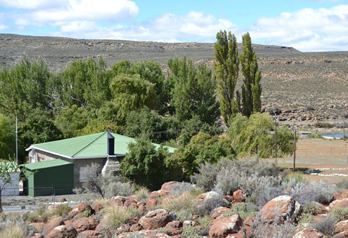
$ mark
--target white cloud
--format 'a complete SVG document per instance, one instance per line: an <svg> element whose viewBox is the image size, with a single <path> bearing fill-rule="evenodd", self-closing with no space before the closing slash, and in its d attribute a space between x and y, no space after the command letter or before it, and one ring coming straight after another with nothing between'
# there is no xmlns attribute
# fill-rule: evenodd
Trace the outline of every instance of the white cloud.
<svg viewBox="0 0 348 238"><path fill-rule="evenodd" d="M275 44L292 46L303 51L316 51L339 50L348 50L348 37L344 37L348 34L348 5L341 5L329 9L327 8L321 8L316 10L312 9L303 9L299 11L291 13L283 13L279 16L275 18L260 18L252 28L251 27L250 33L254 41L257 40L261 40L266 44Z"/></svg>
<svg viewBox="0 0 348 238"><path fill-rule="evenodd" d="M90 30L86 27L81 27L86 25L86 22L77 22L66 24L61 26L61 33L55 33L55 35L61 35L63 31L65 33L69 33L69 37L122 39L145 41L181 42L184 41L211 42L215 41L216 32L225 29L233 32L237 31L236 25L229 21L217 18L215 16L198 12L189 12L188 14L181 16L173 14L166 14L154 19L139 23L135 23L129 26L117 25L110 27L104 27L88 22L94 30ZM68 29L75 29L73 30L66 30Z"/></svg>
<svg viewBox="0 0 348 238"><path fill-rule="evenodd" d="M48 8L52 8L56 7L63 6L67 3L67 0L51 1L53 0L29 0L31 1L25 0L0 0L0 5L3 6L12 8L25 9L35 9Z"/></svg>

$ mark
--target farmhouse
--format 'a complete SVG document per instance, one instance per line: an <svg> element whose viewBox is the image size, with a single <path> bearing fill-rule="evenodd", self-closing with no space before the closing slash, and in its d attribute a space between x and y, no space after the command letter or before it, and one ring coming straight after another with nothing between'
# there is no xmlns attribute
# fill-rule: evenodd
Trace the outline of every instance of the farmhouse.
<svg viewBox="0 0 348 238"><path fill-rule="evenodd" d="M134 138L129 137L113 133L108 131L104 132L72 138L54 141L45 143L35 144L26 149L29 153L29 163L35 163L50 160L60 159L69 162L73 163L74 179L74 186L78 187L84 182L84 178L80 176L81 172L89 165L96 163L102 167L102 173L118 173L120 169L119 166L120 160L128 154L128 144L136 142ZM173 153L175 149L171 147L166 147L170 153ZM157 147L161 145L153 144Z"/></svg>

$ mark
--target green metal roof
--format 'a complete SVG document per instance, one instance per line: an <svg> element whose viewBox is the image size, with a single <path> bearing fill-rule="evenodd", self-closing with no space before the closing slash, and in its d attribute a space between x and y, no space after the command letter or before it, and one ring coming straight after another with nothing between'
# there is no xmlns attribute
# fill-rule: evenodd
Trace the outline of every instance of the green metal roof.
<svg viewBox="0 0 348 238"><path fill-rule="evenodd" d="M107 157L107 132L98 133L84 136L82 136L38 144L34 144L26 150L36 149L63 156L64 157L75 159L80 158L86 158ZM136 140L133 138L113 133L111 133L114 137L114 153L117 155L124 155L128 154L128 143L136 143ZM175 148L166 146L166 147L170 153L174 152ZM153 144L157 147L161 146L158 144Z"/></svg>
<svg viewBox="0 0 348 238"><path fill-rule="evenodd" d="M49 160L33 163L27 164L23 164L23 166L27 168L29 170L36 170L48 168L53 167L61 166L65 165L72 164L72 162L65 161L60 159L55 159L53 160Z"/></svg>

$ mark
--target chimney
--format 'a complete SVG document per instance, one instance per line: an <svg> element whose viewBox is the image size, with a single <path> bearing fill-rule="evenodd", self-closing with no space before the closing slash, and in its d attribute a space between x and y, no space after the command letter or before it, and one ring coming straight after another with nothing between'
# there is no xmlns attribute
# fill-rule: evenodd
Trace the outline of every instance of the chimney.
<svg viewBox="0 0 348 238"><path fill-rule="evenodd" d="M114 136L111 134L109 128L107 131L107 154L110 155L115 155L114 150Z"/></svg>

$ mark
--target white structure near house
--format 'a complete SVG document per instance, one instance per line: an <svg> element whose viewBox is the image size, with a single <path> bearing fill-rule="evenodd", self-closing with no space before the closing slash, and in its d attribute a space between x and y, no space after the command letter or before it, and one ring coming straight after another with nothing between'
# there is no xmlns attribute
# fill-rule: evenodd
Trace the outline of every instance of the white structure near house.
<svg viewBox="0 0 348 238"><path fill-rule="evenodd" d="M5 180L7 176L0 177L0 183L1 195L4 196L18 196L19 194L19 181L20 173L17 164L14 162L1 162L0 165L0 169L4 171L8 171L10 176L10 180L11 181L7 182L2 181Z"/></svg>

